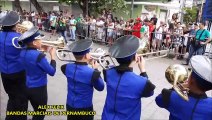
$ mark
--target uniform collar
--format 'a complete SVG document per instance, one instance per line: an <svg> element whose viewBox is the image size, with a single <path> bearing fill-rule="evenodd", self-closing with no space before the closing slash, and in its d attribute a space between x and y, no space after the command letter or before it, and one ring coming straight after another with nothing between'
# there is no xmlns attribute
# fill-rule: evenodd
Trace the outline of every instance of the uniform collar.
<svg viewBox="0 0 212 120"><path fill-rule="evenodd" d="M189 91L189 96L200 99L203 99L207 98L207 97L206 93L202 94L198 94L190 92Z"/></svg>
<svg viewBox="0 0 212 120"><path fill-rule="evenodd" d="M133 68L128 66L122 65L121 66L117 66L116 69L118 72L123 72L121 73L126 72L132 72L133 70Z"/></svg>
<svg viewBox="0 0 212 120"><path fill-rule="evenodd" d="M1 30L4 32L17 32L14 30Z"/></svg>
<svg viewBox="0 0 212 120"><path fill-rule="evenodd" d="M88 63L86 62L77 62L76 60L75 64L80 65L88 65Z"/></svg>
<svg viewBox="0 0 212 120"><path fill-rule="evenodd" d="M30 47L25 48L28 50L38 50L36 48Z"/></svg>

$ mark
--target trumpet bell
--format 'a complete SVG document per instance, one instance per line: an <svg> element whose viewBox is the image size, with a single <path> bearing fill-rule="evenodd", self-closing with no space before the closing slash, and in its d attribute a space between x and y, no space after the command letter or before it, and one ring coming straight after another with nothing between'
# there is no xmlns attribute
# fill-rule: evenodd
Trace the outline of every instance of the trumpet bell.
<svg viewBox="0 0 212 120"><path fill-rule="evenodd" d="M187 89L182 86L182 82L183 84L188 78L189 73L186 68L181 65L175 64L176 65L172 65L167 68L165 72L165 76L168 82L173 85L174 90L185 100L187 101L189 100L188 96L188 92Z"/></svg>

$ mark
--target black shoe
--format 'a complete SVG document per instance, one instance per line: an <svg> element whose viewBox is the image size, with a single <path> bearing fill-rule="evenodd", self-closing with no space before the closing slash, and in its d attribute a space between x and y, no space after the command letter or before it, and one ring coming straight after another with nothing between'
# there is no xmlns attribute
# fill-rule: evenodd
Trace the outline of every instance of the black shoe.
<svg viewBox="0 0 212 120"><path fill-rule="evenodd" d="M182 63L182 65L190 65L187 63Z"/></svg>
<svg viewBox="0 0 212 120"><path fill-rule="evenodd" d="M74 39L70 39L69 41L76 41Z"/></svg>

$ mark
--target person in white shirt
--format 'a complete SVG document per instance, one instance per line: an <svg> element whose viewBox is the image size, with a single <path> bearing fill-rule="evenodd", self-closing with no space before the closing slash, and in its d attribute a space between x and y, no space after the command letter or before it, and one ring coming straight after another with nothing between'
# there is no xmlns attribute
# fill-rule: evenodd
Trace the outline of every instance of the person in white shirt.
<svg viewBox="0 0 212 120"><path fill-rule="evenodd" d="M177 28L176 28L174 33L175 37L173 43L174 41L175 55L175 56L173 60L175 60L180 56L179 53L180 55L179 51L179 47L182 46L182 39L183 33L183 29L180 22L177 23Z"/></svg>
<svg viewBox="0 0 212 120"><path fill-rule="evenodd" d="M91 16L90 21L90 36L93 37L95 33L96 28L95 24L96 26L96 20L94 16Z"/></svg>
<svg viewBox="0 0 212 120"><path fill-rule="evenodd" d="M107 28L108 36L108 41L109 45L112 45L113 41L113 37L115 25L113 21L111 20L113 19L109 19L108 23L109 21L108 26L108 30Z"/></svg>
<svg viewBox="0 0 212 120"><path fill-rule="evenodd" d="M153 50L156 51L160 50L161 45L163 37L162 32L163 34L163 24L165 23L161 22L160 23L160 24L158 28L156 30L155 37L153 43Z"/></svg>
<svg viewBox="0 0 212 120"><path fill-rule="evenodd" d="M104 24L104 20L103 22L102 18L98 18L100 19L97 19L96 25L98 29L97 34L97 38L100 40L102 40L103 36L104 29L103 31Z"/></svg>
<svg viewBox="0 0 212 120"><path fill-rule="evenodd" d="M83 27L84 35L85 37L89 37L88 34L89 36L88 30L88 26L90 23L90 17L86 15L86 16L83 22Z"/></svg>
<svg viewBox="0 0 212 120"><path fill-rule="evenodd" d="M74 41L75 41L75 39L76 35L75 37L76 25L77 21L75 20L74 15L71 15L71 18L69 22L70 24L69 30L70 29L71 38L70 39Z"/></svg>
<svg viewBox="0 0 212 120"><path fill-rule="evenodd" d="M122 35L123 31L123 29L119 21L116 21L115 24L115 28L114 32L115 36L114 39L118 38Z"/></svg>
<svg viewBox="0 0 212 120"><path fill-rule="evenodd" d="M32 20L32 22L35 26L35 12L33 10L31 14Z"/></svg>

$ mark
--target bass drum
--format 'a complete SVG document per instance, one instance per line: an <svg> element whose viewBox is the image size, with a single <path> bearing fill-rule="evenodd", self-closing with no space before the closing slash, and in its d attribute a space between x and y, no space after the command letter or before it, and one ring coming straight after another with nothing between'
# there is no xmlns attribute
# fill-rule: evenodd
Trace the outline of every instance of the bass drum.
<svg viewBox="0 0 212 120"><path fill-rule="evenodd" d="M142 37L144 38L140 39L139 44L140 44L139 48L137 52L137 54L144 54L148 52L149 52L149 44L148 37L144 36L146 37Z"/></svg>

